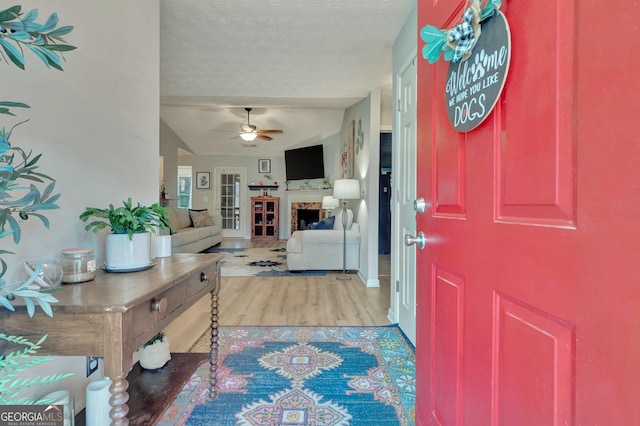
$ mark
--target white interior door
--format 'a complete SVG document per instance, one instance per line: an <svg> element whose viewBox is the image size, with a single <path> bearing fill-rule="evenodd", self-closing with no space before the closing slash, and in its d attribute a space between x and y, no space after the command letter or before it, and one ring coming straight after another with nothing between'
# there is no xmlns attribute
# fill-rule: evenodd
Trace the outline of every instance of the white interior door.
<svg viewBox="0 0 640 426"><path fill-rule="evenodd" d="M416 83L416 58L414 57L403 69L397 79L398 107L396 124L398 128L397 146L395 150L397 161L393 168L394 182L396 201L396 228L396 264L394 277L397 293L397 300L398 322L400 327L410 340L415 344L416 327L416 281L415 266L416 256L415 247L406 247L403 242L404 235L415 235L416 229L416 213L414 209L414 201L416 197L416 122L417 118L416 105L417 96Z"/></svg>
<svg viewBox="0 0 640 426"><path fill-rule="evenodd" d="M214 168L216 195L216 205L217 213L222 216L222 236L230 238L244 238L246 226L246 205L245 201L246 181L246 168Z"/></svg>

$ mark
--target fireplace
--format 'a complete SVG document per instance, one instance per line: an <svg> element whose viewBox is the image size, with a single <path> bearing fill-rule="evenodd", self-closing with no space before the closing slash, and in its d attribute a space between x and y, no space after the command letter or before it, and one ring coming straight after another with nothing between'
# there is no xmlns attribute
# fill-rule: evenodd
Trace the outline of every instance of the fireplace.
<svg viewBox="0 0 640 426"><path fill-rule="evenodd" d="M297 213L297 222L296 229L301 230L307 229L310 224L316 222L320 221L320 210L316 209L298 209L296 213Z"/></svg>
<svg viewBox="0 0 640 426"><path fill-rule="evenodd" d="M291 216L290 220L291 226L291 233L297 230L303 229L313 222L316 222L325 217L325 212L322 208L322 202L291 202Z"/></svg>

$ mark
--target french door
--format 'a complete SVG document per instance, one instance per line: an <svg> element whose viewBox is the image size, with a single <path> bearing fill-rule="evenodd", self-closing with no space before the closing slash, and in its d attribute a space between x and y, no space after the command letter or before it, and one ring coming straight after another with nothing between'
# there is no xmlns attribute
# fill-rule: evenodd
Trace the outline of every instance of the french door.
<svg viewBox="0 0 640 426"><path fill-rule="evenodd" d="M222 217L222 237L244 238L246 231L246 204L245 199L246 195L246 169L242 168L220 168L216 167L214 171L216 182L216 203L218 212Z"/></svg>

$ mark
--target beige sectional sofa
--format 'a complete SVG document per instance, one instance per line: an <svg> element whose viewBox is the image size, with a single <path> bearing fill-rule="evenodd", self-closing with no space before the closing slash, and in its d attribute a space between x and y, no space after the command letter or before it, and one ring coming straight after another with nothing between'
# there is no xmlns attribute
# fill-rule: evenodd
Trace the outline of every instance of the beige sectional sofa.
<svg viewBox="0 0 640 426"><path fill-rule="evenodd" d="M198 253L210 247L221 243L222 239L222 217L218 215L210 215L212 225L198 226L194 226L190 215L190 211L186 209L180 209L174 206L167 206L166 208L169 213L169 220L176 232L171 235L171 247L172 253Z"/></svg>

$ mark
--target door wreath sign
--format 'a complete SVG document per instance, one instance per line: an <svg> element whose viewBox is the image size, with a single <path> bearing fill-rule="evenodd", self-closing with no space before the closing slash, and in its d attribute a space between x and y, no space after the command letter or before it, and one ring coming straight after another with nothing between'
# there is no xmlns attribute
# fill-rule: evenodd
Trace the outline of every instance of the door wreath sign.
<svg viewBox="0 0 640 426"><path fill-rule="evenodd" d="M479 0L470 0L469 6L462 15L461 22L451 29L440 29L427 24L420 32L422 40L426 43L422 50L423 57L432 64L439 60L444 51L444 60L450 61L445 88L445 100L449 121L458 132L468 132L481 124L494 108L502 92L508 73L511 54L511 40L509 26L505 16L499 10L501 0L488 0L483 9Z"/></svg>

